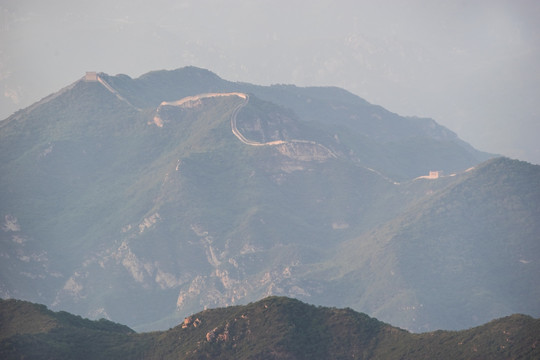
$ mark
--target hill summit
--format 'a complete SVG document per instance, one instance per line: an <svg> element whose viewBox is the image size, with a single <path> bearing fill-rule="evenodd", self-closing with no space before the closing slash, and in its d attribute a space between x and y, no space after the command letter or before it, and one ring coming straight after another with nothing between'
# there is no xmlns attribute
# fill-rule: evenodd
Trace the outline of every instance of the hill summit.
<svg viewBox="0 0 540 360"><path fill-rule="evenodd" d="M485 358L496 359L519 358L535 358L540 355L538 346L540 327L540 321L523 315L509 316L472 329L457 332L441 331L419 334L413 334L349 309L317 307L284 297L271 297L247 305L208 310L186 317L181 324L166 331L136 334L127 327L104 320L92 321L63 312L55 313L48 310L43 306L15 300L0 300L0 353L3 359L28 358L126 359L288 359L390 359L403 358L426 359L468 359Z"/></svg>

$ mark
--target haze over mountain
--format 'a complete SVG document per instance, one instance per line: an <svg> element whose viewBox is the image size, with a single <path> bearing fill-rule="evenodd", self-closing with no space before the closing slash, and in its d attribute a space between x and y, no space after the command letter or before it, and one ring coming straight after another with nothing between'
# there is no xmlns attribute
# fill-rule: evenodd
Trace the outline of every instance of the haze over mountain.
<svg viewBox="0 0 540 360"><path fill-rule="evenodd" d="M0 202L1 230L0 296L25 299L92 318L104 317L138 329L163 329L204 308L248 303L272 295L287 295L319 305L351 307L399 327L415 331L466 328L515 313L539 316L540 272L540 166L481 153L432 119L399 116L339 88L305 88L288 85L263 86L225 81L210 71L189 67L176 70L150 72L138 78L92 73L0 123Z"/></svg>
<svg viewBox="0 0 540 360"><path fill-rule="evenodd" d="M92 321L63 312L55 313L43 306L15 300L0 300L0 355L4 359L63 358L96 359L277 359L387 359L480 359L537 358L540 354L539 342L540 320L522 315L512 315L472 329L457 332L443 331L419 334L413 334L349 309L314 307L289 298L270 297L249 305L207 310L185 318L179 325L166 331L137 334L127 327L104 320Z"/></svg>
<svg viewBox="0 0 540 360"><path fill-rule="evenodd" d="M540 164L540 149L537 138L540 128L540 105L537 99L540 92L540 4L534 0L495 0L478 2L414 0L353 1L347 0L313 0L307 5L302 1L191 0L117 1L100 0L84 1L50 0L46 2L33 0L3 0L0 4L0 120L55 91L88 70L98 70L111 74L126 73L135 78L151 69L173 69L190 64L211 69L224 78L260 84L289 83L304 86L339 86L399 114L433 118L479 149Z"/></svg>

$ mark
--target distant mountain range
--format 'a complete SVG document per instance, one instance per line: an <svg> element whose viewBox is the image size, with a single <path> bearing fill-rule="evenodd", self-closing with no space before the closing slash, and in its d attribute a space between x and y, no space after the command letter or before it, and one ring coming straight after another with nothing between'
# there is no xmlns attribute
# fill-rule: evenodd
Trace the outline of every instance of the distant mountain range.
<svg viewBox="0 0 540 360"><path fill-rule="evenodd" d="M469 330L457 331L441 331L413 334L349 309L317 307L284 297L270 297L247 305L207 310L187 317L177 326L166 331L137 334L128 327L105 320L92 321L64 312L52 312L44 306L16 300L0 300L0 356L4 359L55 359L59 358L80 359L304 359L314 360L351 359L502 359L516 358L531 359L540 357L540 320L522 315L512 315Z"/></svg>
<svg viewBox="0 0 540 360"><path fill-rule="evenodd" d="M191 67L170 71L155 71L134 79L124 75L91 74L0 122L0 297L27 300L95 319L106 318L138 330L163 329L177 324L186 316L206 308L245 304L273 295L292 297L318 305L349 307L411 331L469 328L514 313L540 316L540 167L480 152L431 119L401 117L339 88L302 88L290 85L260 86L226 81L206 70Z"/></svg>

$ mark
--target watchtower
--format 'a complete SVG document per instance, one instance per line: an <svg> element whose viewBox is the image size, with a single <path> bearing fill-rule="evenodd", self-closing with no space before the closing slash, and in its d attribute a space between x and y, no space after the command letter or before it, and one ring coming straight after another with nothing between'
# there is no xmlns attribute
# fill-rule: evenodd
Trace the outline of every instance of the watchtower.
<svg viewBox="0 0 540 360"><path fill-rule="evenodd" d="M429 171L429 175L428 178L431 179L435 179L439 178L440 174L440 171Z"/></svg>
<svg viewBox="0 0 540 360"><path fill-rule="evenodd" d="M98 77L97 72L86 72L86 74L84 80L90 82L94 82L98 81Z"/></svg>

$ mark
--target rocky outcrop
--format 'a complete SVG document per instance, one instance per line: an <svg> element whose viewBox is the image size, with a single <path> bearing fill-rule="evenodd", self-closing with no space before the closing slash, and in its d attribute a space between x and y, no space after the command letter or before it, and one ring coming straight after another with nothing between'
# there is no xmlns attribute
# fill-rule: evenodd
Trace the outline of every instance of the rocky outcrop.
<svg viewBox="0 0 540 360"><path fill-rule="evenodd" d="M332 151L320 144L310 141L292 140L292 141L281 144L276 145L276 149L277 149L279 153L293 159L301 161L324 161L328 159L336 157Z"/></svg>

